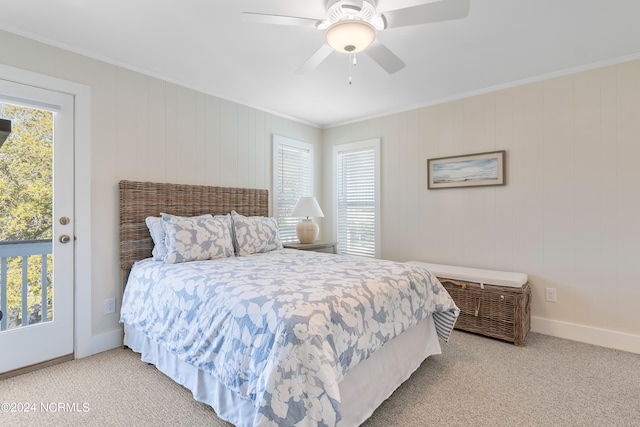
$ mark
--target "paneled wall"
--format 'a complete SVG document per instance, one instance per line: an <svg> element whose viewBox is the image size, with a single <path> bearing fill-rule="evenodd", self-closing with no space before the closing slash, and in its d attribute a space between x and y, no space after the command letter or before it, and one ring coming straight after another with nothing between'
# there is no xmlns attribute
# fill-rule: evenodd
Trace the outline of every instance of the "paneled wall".
<svg viewBox="0 0 640 427"><path fill-rule="evenodd" d="M524 272L529 275L533 290L534 328L546 333L640 352L640 194L640 181L637 164L640 157L640 61L633 61L398 114L324 130L325 165L331 165L331 145L377 137L382 137L382 257L397 260L419 260L474 267ZM427 158L502 150L507 150L507 186L427 190ZM557 288L558 303L545 302L545 287ZM331 200L331 181L325 179L325 200ZM333 225L329 214L324 227Z"/></svg>
<svg viewBox="0 0 640 427"><path fill-rule="evenodd" d="M320 151L322 130L125 69L8 33L0 31L0 61L6 65L63 79L89 86L91 91L91 248L92 254L91 277L91 316L93 336L102 343L93 347L98 350L117 345L120 335L117 315L103 315L104 299L114 297L120 302L120 274L118 260L118 181L122 179L272 189L272 135L276 134L312 143ZM316 180L320 181L322 156L318 155L315 163ZM109 337L101 341L101 334ZM114 337L116 344L109 344Z"/></svg>
<svg viewBox="0 0 640 427"><path fill-rule="evenodd" d="M121 179L163 182L272 189L272 135L277 134L319 144L321 132L317 129L228 101L113 66L101 64L92 83L99 83L100 88L93 91L93 123L101 128L93 131L94 175L102 183L95 185L93 207L104 206L93 215L101 223L113 223L118 211L116 183ZM110 255L118 250L112 229L93 230L104 235L97 241L111 240L114 245L106 250L94 246L95 251L103 251L104 260L114 258ZM97 305L94 309L94 327L110 328L114 325L100 313L102 296L93 299ZM116 291L99 285L105 296ZM107 200L101 189L108 190ZM321 169L319 156L316 171ZM115 265L108 268L117 272ZM98 276L94 276L94 283L98 281Z"/></svg>
<svg viewBox="0 0 640 427"><path fill-rule="evenodd" d="M343 126L322 130L40 43L0 31L0 59L7 65L79 83L91 88L91 283L76 286L90 286L91 321L94 339L104 336L118 340L117 315L103 315L103 299L119 295L117 181L125 179L271 188L271 138L274 133L316 144L316 186L326 216L320 228L328 239L334 227L332 212L331 152L334 144L377 138L382 138L382 257L397 260L420 260L528 273L533 287L534 329L545 333L640 352L640 221L639 180L635 163L640 156L640 60ZM426 160L430 158L494 150L507 149L507 186L465 189L427 190ZM558 303L544 302L544 288L557 288ZM108 349L110 340L93 348Z"/></svg>

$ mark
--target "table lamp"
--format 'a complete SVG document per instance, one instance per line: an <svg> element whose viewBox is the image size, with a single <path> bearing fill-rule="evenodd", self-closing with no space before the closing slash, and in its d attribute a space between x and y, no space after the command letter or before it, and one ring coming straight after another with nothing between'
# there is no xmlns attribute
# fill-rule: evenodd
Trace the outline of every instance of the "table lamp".
<svg viewBox="0 0 640 427"><path fill-rule="evenodd" d="M312 218L313 217L325 217L315 197L301 197L296 204L292 211L291 216L294 217L305 217L307 218L302 218L296 227L296 233L300 243L307 244L313 243L319 235L319 228Z"/></svg>

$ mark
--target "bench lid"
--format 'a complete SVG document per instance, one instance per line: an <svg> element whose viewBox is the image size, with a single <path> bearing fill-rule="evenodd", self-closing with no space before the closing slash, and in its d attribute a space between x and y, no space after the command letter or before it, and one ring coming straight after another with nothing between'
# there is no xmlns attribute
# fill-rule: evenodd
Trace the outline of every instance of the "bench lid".
<svg viewBox="0 0 640 427"><path fill-rule="evenodd" d="M510 272L480 269L457 266L430 263L418 261L408 261L409 264L417 265L425 268L438 278L446 278L456 280L461 280L476 283L521 288L528 280L528 276L524 273Z"/></svg>

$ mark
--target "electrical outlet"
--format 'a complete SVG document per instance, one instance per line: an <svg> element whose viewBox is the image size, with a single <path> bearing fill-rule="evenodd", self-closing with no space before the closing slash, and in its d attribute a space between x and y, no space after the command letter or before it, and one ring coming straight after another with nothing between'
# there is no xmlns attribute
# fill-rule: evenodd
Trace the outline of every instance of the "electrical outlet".
<svg viewBox="0 0 640 427"><path fill-rule="evenodd" d="M104 314L110 314L115 313L116 309L115 298L104 299Z"/></svg>
<svg viewBox="0 0 640 427"><path fill-rule="evenodd" d="M545 288L546 296L546 301L549 302L557 302L557 296L556 289L554 288Z"/></svg>

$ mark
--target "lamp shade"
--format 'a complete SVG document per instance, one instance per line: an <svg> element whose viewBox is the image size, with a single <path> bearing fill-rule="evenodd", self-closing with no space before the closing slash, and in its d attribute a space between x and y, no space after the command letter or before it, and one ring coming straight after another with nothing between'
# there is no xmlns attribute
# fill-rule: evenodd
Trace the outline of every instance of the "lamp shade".
<svg viewBox="0 0 640 427"><path fill-rule="evenodd" d="M372 25L367 22L355 19L349 19L334 23L326 29L324 35L326 43L338 52L347 53L357 53L367 48L375 40L376 34L376 30Z"/></svg>
<svg viewBox="0 0 640 427"><path fill-rule="evenodd" d="M301 197L296 204L293 209L291 215L293 217L325 217L315 197Z"/></svg>

